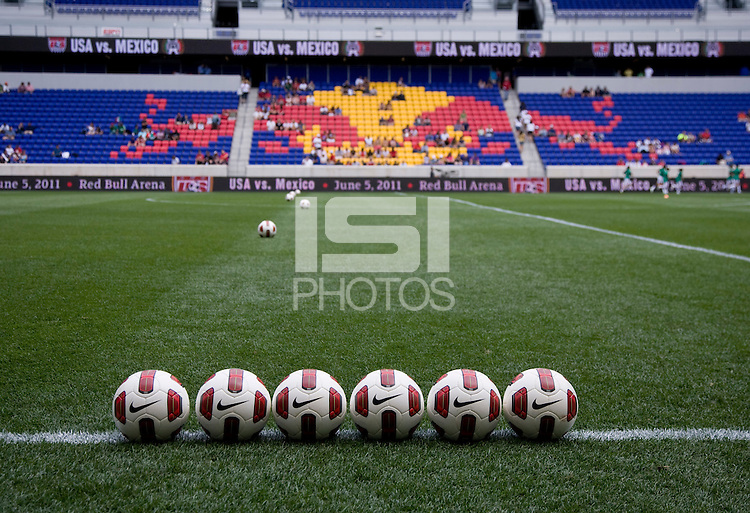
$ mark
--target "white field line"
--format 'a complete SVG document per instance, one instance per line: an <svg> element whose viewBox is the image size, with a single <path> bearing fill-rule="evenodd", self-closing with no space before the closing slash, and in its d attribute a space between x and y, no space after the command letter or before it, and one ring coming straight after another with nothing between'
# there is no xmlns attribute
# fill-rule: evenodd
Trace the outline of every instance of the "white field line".
<svg viewBox="0 0 750 513"><path fill-rule="evenodd" d="M146 201L156 203L182 204L183 205L208 206L219 206L236 207L239 206L235 204L217 203L203 202L181 201L167 200L152 198L146 198Z"/></svg>
<svg viewBox="0 0 750 513"><path fill-rule="evenodd" d="M451 201L481 209L484 209L511 215L536 219L581 229L633 239L674 248L699 252L727 258L750 262L750 257L728 253L700 247L681 244L648 237L640 236L596 227L567 221L555 218L533 214L526 213L495 207L483 205L460 199L451 198Z"/></svg>
<svg viewBox="0 0 750 513"><path fill-rule="evenodd" d="M706 208L726 208L745 207L750 206L750 202L731 202L729 203L720 204L714 205L710 205Z"/></svg>
<svg viewBox="0 0 750 513"><path fill-rule="evenodd" d="M573 430L564 437L563 441L580 442L609 442L674 440L697 441L750 441L750 430L701 428L699 429L634 429L597 431L593 430ZM0 432L0 442L7 444L39 444L43 443L74 445L113 444L127 443L126 439L116 430L92 433L77 431L68 431L25 433ZM177 436L178 441L204 443L208 441L207 435L201 431L186 431ZM259 434L258 441L282 441L285 437L276 429L266 428ZM490 440L516 439L516 436L510 429L501 429L490 434ZM357 440L363 437L355 430L342 430L336 435L339 440ZM438 434L432 430L418 430L413 436L418 439L429 440L438 440Z"/></svg>

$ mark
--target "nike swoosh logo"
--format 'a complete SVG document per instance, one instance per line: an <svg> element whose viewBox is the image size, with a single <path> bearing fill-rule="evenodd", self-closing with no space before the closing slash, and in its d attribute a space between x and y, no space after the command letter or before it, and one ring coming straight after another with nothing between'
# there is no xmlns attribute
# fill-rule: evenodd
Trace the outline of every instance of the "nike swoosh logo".
<svg viewBox="0 0 750 513"><path fill-rule="evenodd" d="M536 410L549 406L556 403L560 401L561 399L545 403L539 404L537 403L536 399L535 399L532 404L532 408Z"/></svg>
<svg viewBox="0 0 750 513"><path fill-rule="evenodd" d="M462 402L457 399L459 398L455 398L453 404L456 408L460 408L466 406L482 401L484 399L479 399L470 401Z"/></svg>
<svg viewBox="0 0 750 513"><path fill-rule="evenodd" d="M394 398L402 394L397 394L395 395L390 396L383 398L377 398L377 396L373 397L372 403L377 406L378 405L382 404L387 401Z"/></svg>
<svg viewBox="0 0 750 513"><path fill-rule="evenodd" d="M296 408L300 408L311 403L321 398L319 397L312 399L306 401L298 402L296 398L293 401L292 405Z"/></svg>
<svg viewBox="0 0 750 513"><path fill-rule="evenodd" d="M223 404L220 399L217 405L217 410L222 411L226 410L233 407L244 403L248 401L247 400L229 404Z"/></svg>
<svg viewBox="0 0 750 513"><path fill-rule="evenodd" d="M144 409L158 402L159 401L152 401L154 402L147 403L137 407L132 404L132 402L129 408L130 413L134 414L139 412Z"/></svg>

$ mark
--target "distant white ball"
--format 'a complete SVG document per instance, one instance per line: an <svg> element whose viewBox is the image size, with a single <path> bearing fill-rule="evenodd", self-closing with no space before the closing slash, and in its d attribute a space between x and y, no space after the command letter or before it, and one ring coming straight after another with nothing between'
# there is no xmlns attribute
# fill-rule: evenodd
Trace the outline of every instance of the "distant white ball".
<svg viewBox="0 0 750 513"><path fill-rule="evenodd" d="M301 194L301 190L299 189L297 189L294 191L295 195L299 195Z"/></svg>
<svg viewBox="0 0 750 513"><path fill-rule="evenodd" d="M189 417L190 403L188 393L178 380L169 373L159 370L144 370L130 375L118 388L112 401L112 410L116 425L122 434L131 441L140 442L169 441L177 435Z"/></svg>
<svg viewBox="0 0 750 513"><path fill-rule="evenodd" d="M251 372L237 368L221 370L210 377L199 390L195 402L195 409L199 424L212 439L227 441L243 441L251 439L261 431L270 417L270 394L260 379Z"/></svg>
<svg viewBox="0 0 750 513"><path fill-rule="evenodd" d="M414 380L402 371L390 369L380 369L367 374L355 387L350 397L350 412L357 428L368 438L378 440L400 440L410 437L419 425L424 415L424 404L422 391Z"/></svg>
<svg viewBox="0 0 750 513"><path fill-rule="evenodd" d="M516 376L505 391L503 399L503 416L517 434L529 439L557 439L565 435L573 426L577 417L578 409L577 395L573 387L563 375L553 370L541 368L527 370Z"/></svg>
<svg viewBox="0 0 750 513"><path fill-rule="evenodd" d="M313 369L302 369L292 373L279 384L274 393L272 403L274 420L277 426L289 439L310 441L326 439L334 435L343 421L346 413L346 399L343 389L334 378L324 371Z"/></svg>
<svg viewBox="0 0 750 513"><path fill-rule="evenodd" d="M286 201L292 201L295 199L296 195L294 191L291 191L287 193L285 197Z"/></svg>
<svg viewBox="0 0 750 513"><path fill-rule="evenodd" d="M261 237L266 238L270 238L275 236L277 229L275 223L269 220L264 220L259 224L258 228L258 232Z"/></svg>
<svg viewBox="0 0 750 513"><path fill-rule="evenodd" d="M433 425L440 435L452 441L466 442L484 439L495 429L500 419L501 400L499 390L486 375L478 371L467 369L455 369L442 376L430 390L427 401L427 414Z"/></svg>
<svg viewBox="0 0 750 513"><path fill-rule="evenodd" d="M299 207L303 209L309 209L311 205L310 201L307 199L301 199L299 203Z"/></svg>

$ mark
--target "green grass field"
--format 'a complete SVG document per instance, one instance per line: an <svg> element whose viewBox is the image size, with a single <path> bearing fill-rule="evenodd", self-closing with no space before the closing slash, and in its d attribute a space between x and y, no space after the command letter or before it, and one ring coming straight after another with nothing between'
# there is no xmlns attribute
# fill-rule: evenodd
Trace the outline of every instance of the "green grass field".
<svg viewBox="0 0 750 513"><path fill-rule="evenodd" d="M293 310L295 209L280 194L66 193L0 193L0 459L0 511L706 511L746 511L750 494L750 198L720 194L662 196L645 194L579 195L454 195L472 204L451 202L451 269L455 305L449 310L407 310L395 298L388 310L381 296L370 310L339 309L338 298L305 299ZM315 367L335 375L348 395L362 376L377 368L397 368L412 376L426 394L440 374L459 367L481 370L503 390L516 373L539 365L560 371L575 385L581 408L570 439L540 444L511 437L504 419L490 440L459 446L436 438L426 416L415 439L390 445L361 440L348 416L341 437L320 444L285 443L271 420L259 441L232 445L203 441L194 412L185 427L188 436L166 444L86 443L84 434L116 433L110 409L114 391L129 374L143 369L160 368L179 377L193 398L211 372L237 366L260 375L271 393L289 371ZM477 207L498 207L740 256L745 260L577 228ZM607 438L608 432L641 429L678 433L677 440L646 435L618 441ZM274 239L259 239L255 227L264 218L275 220L280 232ZM12 441L16 436L56 432L65 443ZM370 294L354 287L353 302L366 305ZM407 289L408 303L419 304L424 291ZM340 252L341 247L322 240L319 253ZM730 429L737 437L692 436ZM429 281L433 277L421 268L415 275ZM426 199L418 198L419 213L424 214ZM333 287L340 276L324 276ZM318 193L320 204L332 196Z"/></svg>

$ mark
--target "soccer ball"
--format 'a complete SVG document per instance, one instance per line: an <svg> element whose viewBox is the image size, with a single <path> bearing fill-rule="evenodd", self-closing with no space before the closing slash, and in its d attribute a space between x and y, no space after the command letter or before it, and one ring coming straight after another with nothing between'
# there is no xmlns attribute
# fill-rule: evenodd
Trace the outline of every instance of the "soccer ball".
<svg viewBox="0 0 750 513"><path fill-rule="evenodd" d="M380 440L401 440L411 436L421 421L424 414L422 391L414 380L401 371L389 369L375 370L366 376L355 386L350 399L350 412L355 424L361 433L371 439Z"/></svg>
<svg viewBox="0 0 750 513"><path fill-rule="evenodd" d="M290 439L307 441L327 439L336 433L344 419L346 411L346 400L343 389L334 378L324 371L313 369L304 369L293 372L283 380L275 390L272 401L274 419L278 428Z"/></svg>
<svg viewBox="0 0 750 513"><path fill-rule="evenodd" d="M503 416L517 434L530 439L556 439L565 435L572 427L576 420L578 409L578 402L575 390L565 377L553 370L541 368L527 370L516 376L505 391L503 399Z"/></svg>
<svg viewBox="0 0 750 513"><path fill-rule="evenodd" d="M258 228L258 232L260 237L267 238L271 238L275 236L276 232L276 224L269 220L264 220L259 224Z"/></svg>
<svg viewBox="0 0 750 513"><path fill-rule="evenodd" d="M285 197L286 201L293 201L296 196L295 192L293 191L291 191L287 193Z"/></svg>
<svg viewBox="0 0 750 513"><path fill-rule="evenodd" d="M299 189L297 189L294 191L295 195L299 195L301 194L301 190Z"/></svg>
<svg viewBox="0 0 750 513"><path fill-rule="evenodd" d="M430 390L427 401L427 414L438 433L449 440L464 442L482 440L492 432L499 422L500 416L501 400L499 390L486 375L478 371L466 369L455 369L443 375Z"/></svg>
<svg viewBox="0 0 750 513"><path fill-rule="evenodd" d="M299 207L303 209L309 209L311 205L310 201L307 199L301 199L299 203Z"/></svg>
<svg viewBox="0 0 750 513"><path fill-rule="evenodd" d="M224 369L212 375L199 390L196 399L195 408L199 424L212 439L228 441L243 441L251 439L262 430L270 416L270 394L258 377L251 372L240 369Z"/></svg>
<svg viewBox="0 0 750 513"><path fill-rule="evenodd" d="M130 375L119 387L115 393L112 404L112 410L116 426L128 440L136 442L146 442L165 441L174 438L188 419L190 408L188 393L178 380L169 373L159 370L145 370Z"/></svg>

